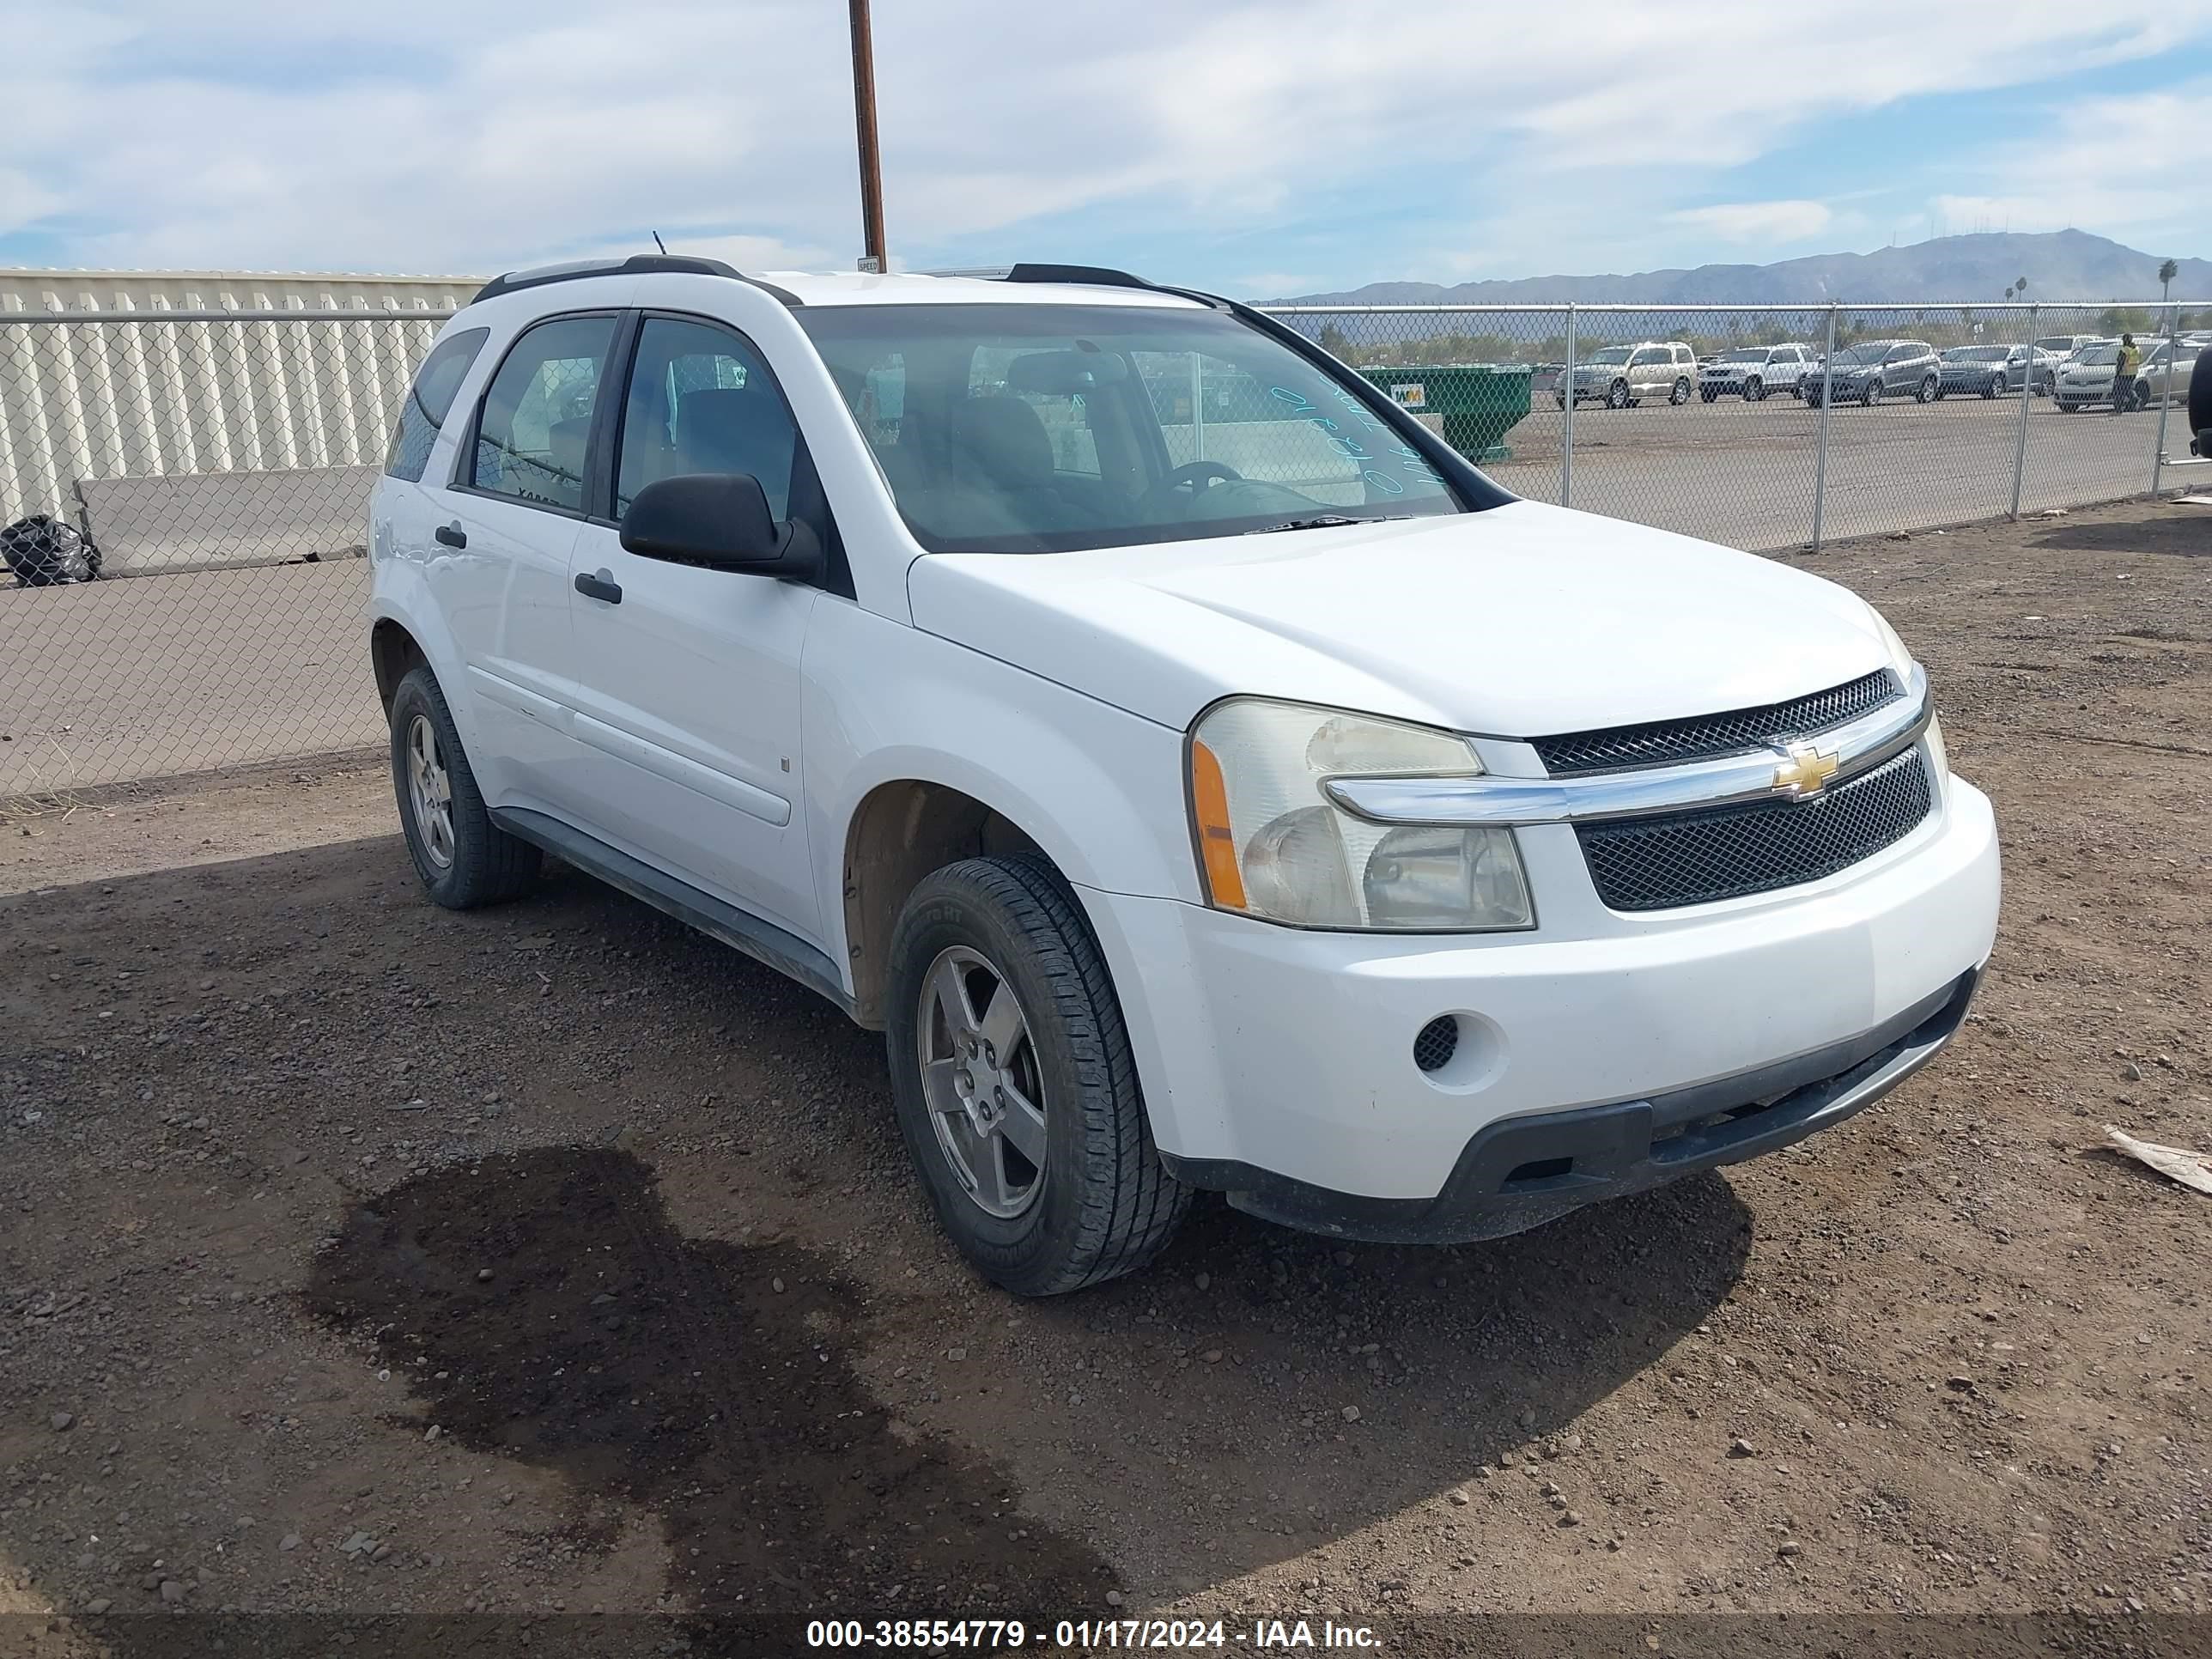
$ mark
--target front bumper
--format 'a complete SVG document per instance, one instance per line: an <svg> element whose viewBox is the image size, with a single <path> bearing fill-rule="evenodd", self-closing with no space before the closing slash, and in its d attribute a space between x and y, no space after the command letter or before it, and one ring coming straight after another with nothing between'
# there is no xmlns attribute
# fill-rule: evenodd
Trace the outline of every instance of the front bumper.
<svg viewBox="0 0 2212 1659"><path fill-rule="evenodd" d="M1599 905L1571 828L1547 825L1518 832L1540 918L1534 933L1437 936L1303 933L1175 901L1085 892L1124 1005L1158 1146L1177 1175L1262 1215L1352 1237L1471 1238L1517 1231L1596 1199L1753 1155L1840 1121L1923 1064L1954 1028L1994 939L1999 884L1994 817L1982 793L1954 778L1944 809L1903 842L1833 877L1775 893L1631 917ZM1413 1055L1417 1032L1447 1013L1458 1022L1459 1047L1448 1065L1425 1073ZM1695 1128L1698 1119L1766 1101L1732 1127Z"/></svg>

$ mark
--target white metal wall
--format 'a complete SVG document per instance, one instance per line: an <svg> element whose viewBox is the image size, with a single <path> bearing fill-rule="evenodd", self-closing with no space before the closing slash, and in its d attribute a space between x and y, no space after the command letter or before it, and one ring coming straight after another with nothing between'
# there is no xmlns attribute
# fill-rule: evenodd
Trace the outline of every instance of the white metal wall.
<svg viewBox="0 0 2212 1659"><path fill-rule="evenodd" d="M34 512L71 513L75 480L356 465L380 460L410 376L443 318L468 300L480 278L200 273L0 270L0 524Z"/></svg>

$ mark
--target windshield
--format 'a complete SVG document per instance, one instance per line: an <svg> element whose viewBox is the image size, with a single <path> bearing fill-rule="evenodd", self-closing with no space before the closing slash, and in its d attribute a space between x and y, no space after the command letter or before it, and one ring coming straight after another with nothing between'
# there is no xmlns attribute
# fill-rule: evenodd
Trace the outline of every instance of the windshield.
<svg viewBox="0 0 2212 1659"><path fill-rule="evenodd" d="M811 336L878 461L900 511L918 541L933 552L1048 552L1230 535L1328 520L1438 515L1470 511L1419 451L1352 388L1280 342L1220 310L1149 306L1015 303L808 307L793 313ZM1436 401L1419 369L1393 371L1387 395L1418 410Z"/></svg>
<svg viewBox="0 0 2212 1659"><path fill-rule="evenodd" d="M1845 366L1877 363L1882 360L1890 343L1877 342L1847 349L1838 352L1834 361L1839 366Z"/></svg>
<svg viewBox="0 0 2212 1659"><path fill-rule="evenodd" d="M1626 364L1630 359L1632 349L1627 347L1616 347L1601 349L1591 354L1585 362L1593 366Z"/></svg>
<svg viewBox="0 0 2212 1659"><path fill-rule="evenodd" d="M1722 362L1763 362L1765 359L1767 352L1765 348L1735 349L1721 353L1717 360Z"/></svg>
<svg viewBox="0 0 2212 1659"><path fill-rule="evenodd" d="M2006 348L1951 348L1942 354L1944 360L1951 362L1996 362L2006 360L2009 353Z"/></svg>
<svg viewBox="0 0 2212 1659"><path fill-rule="evenodd" d="M2085 364L2098 365L2110 365L2117 363L2120 349L2116 345L2100 345L2087 349L2080 355L2079 361Z"/></svg>

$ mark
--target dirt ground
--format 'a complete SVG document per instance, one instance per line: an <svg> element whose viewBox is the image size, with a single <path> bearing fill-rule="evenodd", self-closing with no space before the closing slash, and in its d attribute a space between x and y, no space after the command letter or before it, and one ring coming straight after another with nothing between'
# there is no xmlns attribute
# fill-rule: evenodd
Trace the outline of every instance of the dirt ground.
<svg viewBox="0 0 2212 1659"><path fill-rule="evenodd" d="M1208 1206L1146 1274L1046 1305L1012 1302L966 1272L930 1223L890 1121L880 1041L766 970L571 872L516 905L455 916L418 896L380 773L282 774L180 797L0 820L0 1654L370 1651L800 1652L805 1618L1222 1616L1236 1648L1259 1616L1371 1624L1391 1652L1468 1651L1474 1613L1612 1616L1530 1650L1702 1651L1723 1644L1684 1615L1768 1612L1813 1650L1856 1649L1820 1622L1932 1615L1903 1651L1955 1627L1999 1650L2200 1651L2212 1631L2211 1201L2100 1149L2101 1127L2212 1148L2212 507L2151 503L1836 548L1808 563L1873 597L1930 665L1955 766L1995 795L2006 843L2004 931L1976 1014L1949 1054L1875 1109L1794 1149L1494 1243L1436 1250L1334 1246Z"/></svg>

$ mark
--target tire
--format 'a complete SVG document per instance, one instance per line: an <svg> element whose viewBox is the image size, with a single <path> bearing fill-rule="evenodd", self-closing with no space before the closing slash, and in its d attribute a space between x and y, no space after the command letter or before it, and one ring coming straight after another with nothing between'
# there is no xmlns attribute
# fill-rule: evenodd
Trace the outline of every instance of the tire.
<svg viewBox="0 0 2212 1659"><path fill-rule="evenodd" d="M441 690L430 669L425 665L407 673L394 693L389 713L393 780L404 839L417 875L431 900L446 908L469 909L519 896L534 884L543 860L538 848L501 831L490 820ZM416 763L425 748L438 775L418 775ZM437 818L434 803L441 788L445 798L443 823Z"/></svg>
<svg viewBox="0 0 2212 1659"><path fill-rule="evenodd" d="M2081 405L2078 401L2061 399L2058 403L2058 407L2062 413L2069 415L2080 412Z"/></svg>
<svg viewBox="0 0 2212 1659"><path fill-rule="evenodd" d="M1861 401L1863 407L1872 408L1882 399L1884 393L1883 384L1878 378L1869 380L1863 390Z"/></svg>
<svg viewBox="0 0 2212 1659"><path fill-rule="evenodd" d="M1749 403L1757 403L1764 400L1766 392L1762 380L1754 378L1747 382L1743 392L1744 400Z"/></svg>
<svg viewBox="0 0 2212 1659"><path fill-rule="evenodd" d="M1188 1208L1192 1193L1166 1173L1152 1141L1119 1000L1089 926L1056 872L1024 859L975 858L942 868L918 884L900 916L891 945L887 1048L899 1125L935 1214L957 1247L988 1279L1014 1293L1034 1297L1066 1293L1140 1268L1168 1240ZM974 1032L991 1028L998 997L1012 991L1019 1032L983 1066L946 1058L941 1100L973 1103L937 1110L924 1076L924 1044L951 1057L963 1053L952 1020L940 1018L950 972L966 1010L981 994ZM1018 1117L1020 1099L1039 1092L1043 1159L1033 1164L1019 1152L1010 1128L979 1137L976 1112L988 1086L1008 1123ZM1016 1110L1006 1111L1001 1085L1014 1094ZM973 1164L989 1159L994 1168L980 1175Z"/></svg>
<svg viewBox="0 0 2212 1659"><path fill-rule="evenodd" d="M1680 406L1686 403L1691 393L1692 383L1687 378L1678 378L1670 392L1669 399L1670 406Z"/></svg>
<svg viewBox="0 0 2212 1659"><path fill-rule="evenodd" d="M1606 406L1617 410L1632 406L1626 381L1615 381L1609 388L1606 398Z"/></svg>
<svg viewBox="0 0 2212 1659"><path fill-rule="evenodd" d="M1941 383L1938 376L1931 374L1923 378L1917 387L1915 392L1916 401L1923 404L1933 401L1937 394Z"/></svg>
<svg viewBox="0 0 2212 1659"><path fill-rule="evenodd" d="M1942 401L1947 399L1948 394L1947 389L1939 383L1935 394L1935 400ZM1988 394L1985 390L1983 394L1985 398Z"/></svg>
<svg viewBox="0 0 2212 1659"><path fill-rule="evenodd" d="M2154 407L2157 399L2151 388L2139 380L2134 390L2134 408L2138 412L2147 412Z"/></svg>

